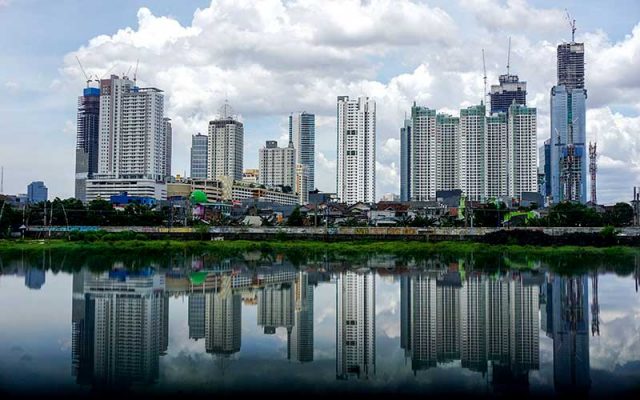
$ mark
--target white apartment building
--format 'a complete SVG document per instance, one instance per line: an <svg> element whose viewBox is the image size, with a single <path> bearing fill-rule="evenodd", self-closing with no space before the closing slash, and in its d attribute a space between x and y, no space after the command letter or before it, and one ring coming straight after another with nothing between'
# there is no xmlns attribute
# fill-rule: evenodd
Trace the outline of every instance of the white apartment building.
<svg viewBox="0 0 640 400"><path fill-rule="evenodd" d="M484 105L478 105L469 107L460 111L460 141L459 145L460 163L460 188L469 200L478 201L483 201L486 197L486 180L487 176L486 171L486 110Z"/></svg>
<svg viewBox="0 0 640 400"><path fill-rule="evenodd" d="M460 175L459 166L459 147L460 125L460 118L445 114L438 114L436 117L436 190L452 190L460 187L459 182Z"/></svg>
<svg viewBox="0 0 640 400"><path fill-rule="evenodd" d="M366 379L375 375L376 356L375 335L375 274L371 271L362 272L346 271L338 275L336 287L337 294L336 341L336 375L338 379L348 379L354 377L360 379Z"/></svg>
<svg viewBox="0 0 640 400"><path fill-rule="evenodd" d="M267 141L265 146L259 150L259 183L269 187L288 186L293 190L296 185L296 152L291 141L287 147L281 148L278 147L277 141Z"/></svg>
<svg viewBox="0 0 640 400"><path fill-rule="evenodd" d="M223 176L228 176L235 180L241 180L243 177L243 155L244 135L243 124L230 116L223 116L220 118L209 122L208 139L208 163L207 178L212 179L218 179Z"/></svg>
<svg viewBox="0 0 640 400"><path fill-rule="evenodd" d="M487 164L487 179L486 183L487 189L487 197L495 197L508 196L508 175L509 165L507 135L508 130L507 117L506 113L497 113L487 117L487 144L486 148Z"/></svg>
<svg viewBox="0 0 640 400"><path fill-rule="evenodd" d="M538 192L537 171L537 109L519 105L512 105L509 110L508 135L509 161L509 195L516 198L520 198L522 192Z"/></svg>
<svg viewBox="0 0 640 400"><path fill-rule="evenodd" d="M111 196L127 192L129 196L151 197L160 200L166 200L167 196L167 184L150 179L124 179L112 178L102 179L96 178L87 180L86 189L86 201L90 202L99 198L105 200L109 200Z"/></svg>
<svg viewBox="0 0 640 400"><path fill-rule="evenodd" d="M161 90L154 88L137 88L134 82L125 77L120 78L113 74L109 79L101 80L99 131L98 175L103 178L124 178L151 179L164 182L167 160L167 137L164 116L164 96Z"/></svg>
<svg viewBox="0 0 640 400"><path fill-rule="evenodd" d="M230 291L208 292L205 295L205 350L209 353L225 356L229 356L239 351L241 346L241 294Z"/></svg>
<svg viewBox="0 0 640 400"><path fill-rule="evenodd" d="M349 204L360 202L374 203L376 191L375 185L376 179L376 102L366 97L360 97L356 99L351 99L347 96L338 96L337 101L337 193L340 201Z"/></svg>
<svg viewBox="0 0 640 400"><path fill-rule="evenodd" d="M295 191L298 195L299 199L299 204L304 205L308 203L309 193L308 189L309 187L308 178L309 180L309 175L307 165L301 164L296 164Z"/></svg>
<svg viewBox="0 0 640 400"><path fill-rule="evenodd" d="M410 131L410 147L409 154L410 158L409 171L411 178L410 182L409 199L413 201L425 201L434 200L436 196L436 183L437 179L436 168L437 164L436 157L436 111L425 107L418 106L414 103L411 112L412 129Z"/></svg>

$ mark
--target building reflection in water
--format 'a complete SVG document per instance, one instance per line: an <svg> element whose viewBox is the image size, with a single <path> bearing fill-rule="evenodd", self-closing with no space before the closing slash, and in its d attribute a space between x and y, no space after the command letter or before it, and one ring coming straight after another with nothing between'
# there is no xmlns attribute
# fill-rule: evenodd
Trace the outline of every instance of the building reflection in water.
<svg viewBox="0 0 640 400"><path fill-rule="evenodd" d="M477 273L467 275L454 264L445 269L426 270L401 276L401 344L414 372L435 367L439 364L459 360L462 367L485 374L498 391L506 386L528 384L528 371L539 369L539 321L538 317L539 295L539 280L528 274L511 274L500 276L490 276Z"/></svg>
<svg viewBox="0 0 640 400"><path fill-rule="evenodd" d="M72 353L73 373L79 383L125 387L133 383L151 383L157 381L159 368L159 355L166 353L168 341L168 298L165 293L164 275L155 273L150 267L135 272L119 269L97 274L86 271L75 273L73 279L72 324Z"/></svg>
<svg viewBox="0 0 640 400"><path fill-rule="evenodd" d="M375 334L375 273L368 269L361 269L356 271L346 271L338 274L336 285L336 305L337 309L336 324L336 375L338 379L344 379L355 378L366 379L375 375L376 357Z"/></svg>
<svg viewBox="0 0 640 400"><path fill-rule="evenodd" d="M169 293L188 296L188 336L194 340L204 339L206 352L214 355L221 364L227 363L241 348L242 306L257 307L257 325L268 335L282 328L287 333L287 360L303 363L314 361L314 286L330 278L330 270L298 269L283 260L268 267L249 267L227 261L211 266L201 265L196 272L190 268L173 268L164 275L148 267L133 272L121 267L97 274L84 270L73 274L72 321L72 354L73 374L80 384L127 386L133 383L154 383L159 376L159 357L166 353L168 344ZM514 271L490 274L476 271L466 272L462 263L442 264L430 261L426 268L412 270L400 276L400 344L414 374L420 371L455 362L463 368L480 373L495 392L528 390L530 372L540 368L540 330L553 340L554 385L557 391L586 391L590 389L589 332L599 334L598 313L597 274L592 275L592 315L589 319L588 276L566 277L553 274ZM360 268L335 273L336 293L336 379L371 379L376 373L376 273L374 269Z"/></svg>
<svg viewBox="0 0 640 400"><path fill-rule="evenodd" d="M553 274L549 274L542 287L546 297L546 304L541 313L544 322L543 329L553 341L554 377L554 385L557 392L573 391L588 391L590 386L589 333L588 294L588 279L586 275L578 277L566 277ZM593 293L596 299L597 294Z"/></svg>

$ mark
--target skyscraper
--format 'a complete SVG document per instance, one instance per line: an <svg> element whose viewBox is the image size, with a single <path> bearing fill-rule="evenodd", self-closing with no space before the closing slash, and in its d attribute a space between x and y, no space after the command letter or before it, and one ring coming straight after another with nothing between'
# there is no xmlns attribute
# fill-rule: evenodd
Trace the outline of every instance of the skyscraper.
<svg viewBox="0 0 640 400"><path fill-rule="evenodd" d="M366 97L360 97L356 99L351 99L347 96L338 96L337 101L337 193L340 201L349 204L360 202L375 203L376 190L375 186L376 180L376 102Z"/></svg>
<svg viewBox="0 0 640 400"><path fill-rule="evenodd" d="M35 181L30 183L27 187L27 196L28 202L33 204L45 201L47 201L48 197L48 189L42 181Z"/></svg>
<svg viewBox="0 0 640 400"><path fill-rule="evenodd" d="M336 306L337 310L336 325L336 375L338 379L348 379L354 377L360 379L366 379L375 375L376 356L375 333L375 275L372 271L356 272L351 270L340 273L337 278L336 293Z"/></svg>
<svg viewBox="0 0 640 400"><path fill-rule="evenodd" d="M290 331L294 324L294 294L291 282L290 283L276 284L268 285L258 291L258 296L257 324L263 327L265 334L274 334L277 327L282 327Z"/></svg>
<svg viewBox="0 0 640 400"><path fill-rule="evenodd" d="M426 107L418 106L414 103L411 110L411 128L410 132L409 165L410 184L409 189L409 199L413 201L426 201L435 199L436 185L436 111Z"/></svg>
<svg viewBox="0 0 640 400"><path fill-rule="evenodd" d="M188 295L188 316L189 338L196 340L201 339L205 337L205 330L206 300L205 293L194 292Z"/></svg>
<svg viewBox="0 0 640 400"><path fill-rule="evenodd" d="M170 118L165 117L163 120L164 135L165 137L164 141L165 145L164 154L164 176L165 180L172 176L172 127Z"/></svg>
<svg viewBox="0 0 640 400"><path fill-rule="evenodd" d="M409 201L409 195L411 182L410 165L411 158L409 153L411 148L411 119L404 119L404 125L400 131L401 150L400 159L400 201Z"/></svg>
<svg viewBox="0 0 640 400"><path fill-rule="evenodd" d="M508 135L509 163L508 176L509 188L508 192L511 197L520 198L523 192L538 192L537 157L537 109L516 104L512 104L509 109Z"/></svg>
<svg viewBox="0 0 640 400"><path fill-rule="evenodd" d="M296 151L296 159L298 163L306 166L307 178L307 185L305 191L308 192L315 189L315 115L307 112L292 113L289 117L289 139Z"/></svg>
<svg viewBox="0 0 640 400"><path fill-rule="evenodd" d="M102 178L121 179L150 179L160 182L164 181L166 169L166 136L164 116L164 96L161 90L154 88L139 88L129 78L112 75L109 79L101 80L100 99L100 119L98 171Z"/></svg>
<svg viewBox="0 0 640 400"><path fill-rule="evenodd" d="M584 44L572 42L560 44L557 49L558 75L558 84L551 89L550 173L551 201L557 203L566 200L587 203L587 192L586 188L588 156L586 152L586 105L587 93L584 83L585 78L584 69Z"/></svg>
<svg viewBox="0 0 640 400"><path fill-rule="evenodd" d="M568 91L576 89L582 89L585 87L584 82L585 78L584 61L584 43L571 42L558 45L557 50L557 64L558 86L565 86Z"/></svg>
<svg viewBox="0 0 640 400"><path fill-rule="evenodd" d="M208 157L208 136L199 133L195 135L192 135L192 141L190 157L190 177L194 179L207 179Z"/></svg>
<svg viewBox="0 0 640 400"><path fill-rule="evenodd" d="M487 190L487 196L496 198L508 195L508 177L510 162L508 155L508 131L507 114L504 112L498 112L487 117L487 132L486 155L487 178L486 182Z"/></svg>
<svg viewBox="0 0 640 400"><path fill-rule="evenodd" d="M100 88L86 87L83 91L83 95L78 97L77 126L76 159L75 198L85 202L86 200L86 180L92 178L94 174L98 173L99 139L99 121L100 99Z"/></svg>
<svg viewBox="0 0 640 400"><path fill-rule="evenodd" d="M221 117L215 120L209 122L208 151L208 167L207 178L212 179L218 179L221 177L226 176L238 181L242 180L244 135L243 124L233 117L224 113Z"/></svg>
<svg viewBox="0 0 640 400"><path fill-rule="evenodd" d="M296 152L291 141L288 146L283 148L279 148L277 141L269 140L263 148L259 149L259 175L258 182L269 187L276 187L278 186L289 187L292 191L296 185Z"/></svg>
<svg viewBox="0 0 640 400"><path fill-rule="evenodd" d="M492 85L490 94L491 102L490 109L492 114L500 112L504 113L508 113L509 108L513 103L521 105L526 105L526 82L521 82L517 75L504 74L499 76L499 85Z"/></svg>
<svg viewBox="0 0 640 400"><path fill-rule="evenodd" d="M482 201L486 196L486 108L483 104L475 106L471 106L460 111L460 188L469 200Z"/></svg>
<svg viewBox="0 0 640 400"><path fill-rule="evenodd" d="M205 293L205 347L207 352L226 357L240 351L241 343L241 295L230 290L222 290L216 293L211 292Z"/></svg>
<svg viewBox="0 0 640 400"><path fill-rule="evenodd" d="M309 283L309 277L307 272L298 272L294 284L294 325L288 332L288 359L294 361L303 363L313 361L314 357L313 353L314 349L314 333L313 329L314 319L314 289L313 285Z"/></svg>
<svg viewBox="0 0 640 400"><path fill-rule="evenodd" d="M460 129L460 118L445 114L437 114L436 119L436 190L452 190L460 187L459 149Z"/></svg>

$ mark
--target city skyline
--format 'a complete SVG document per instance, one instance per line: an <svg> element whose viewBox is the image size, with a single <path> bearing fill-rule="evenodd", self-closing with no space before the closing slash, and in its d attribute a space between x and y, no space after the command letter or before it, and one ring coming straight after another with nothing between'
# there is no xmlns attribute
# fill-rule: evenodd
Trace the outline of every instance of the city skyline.
<svg viewBox="0 0 640 400"><path fill-rule="evenodd" d="M166 91L166 115L172 118L174 141L173 175L189 170L189 142L192 135L203 131L226 96L238 111L247 128L245 135L245 168L257 167L257 150L267 138L285 142L288 115L299 109L316 114L316 186L323 191L335 191L335 95L368 96L376 101L378 112L378 132L376 200L387 192L399 193L399 128L404 113L413 101L447 112L478 103L482 96L481 47L486 51L488 84L496 84L505 71L508 36L512 36L511 73L527 82L527 105L538 109L538 146L549 136L549 89L556 81L555 46L572 38L563 9L551 8L548 1L468 3L463 11L443 2L376 1L368 5L348 3L356 21L389 25L389 18L405 18L408 24L390 24L395 29L387 35L356 25L353 33L339 28L332 36L320 29L308 17L318 5L283 4L276 14L286 18L268 17L270 5L256 11L241 4L200 2L190 6L137 2L121 7L123 18L105 11L105 20L90 28L81 23L73 34L52 49L44 63L27 63L29 46L7 42L13 58L0 69L0 83L5 89L0 96L0 105L10 112L4 120L8 129L0 133L0 139L11 144L0 149L0 162L5 168L5 192L20 193L31 180L42 180L50 187L51 197L72 197L74 181L76 98L86 84L74 56L80 59L89 75L104 75L111 66L118 75L140 60L138 76L142 86L157 86ZM634 161L640 139L633 134L640 126L636 99L638 91L629 55L637 51L639 36L637 27L638 3L628 2L625 15L597 19L589 14L608 16L611 11L594 3L572 2L567 6L577 22L576 42L585 42L587 102L587 140L598 138L599 160L599 199L604 203L628 200L630 187L640 182ZM265 51L246 54L250 63L217 56L229 50L204 39L217 32L218 16L228 10L234 30L245 25L233 16L252 12L263 22L250 28L248 36L239 39L256 43ZM14 25L29 8L29 2L10 2L0 5L0 24L25 36L25 45L38 36ZM324 61L321 69L305 67L305 61L273 50L280 44L289 50L289 42L286 31L302 49ZM187 43L211 53L215 61L209 68L182 53L178 46ZM294 17L316 34L317 41L334 53L326 53L317 43L295 35L287 18ZM332 3L316 16L321 20L336 21L342 10ZM44 128L24 118L24 113L38 113L52 122ZM78 6L71 3L45 14L52 16ZM534 16L520 25L514 23L525 11ZM63 18L49 18L51 28L68 21ZM282 91L283 77L294 74L294 81L287 80L288 90ZM428 32L418 30L426 20L433 23ZM274 77L257 86L254 81L270 75ZM32 152L34 160L25 160L24 149ZM411 14L420 15L422 23L413 22ZM29 82L21 67L36 78ZM196 5L201 9L193 16Z"/></svg>

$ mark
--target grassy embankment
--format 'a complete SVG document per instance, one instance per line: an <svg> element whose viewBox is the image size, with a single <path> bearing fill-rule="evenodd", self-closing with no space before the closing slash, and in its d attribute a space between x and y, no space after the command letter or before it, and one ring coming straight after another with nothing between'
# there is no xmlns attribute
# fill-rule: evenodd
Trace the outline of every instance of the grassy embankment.
<svg viewBox="0 0 640 400"><path fill-rule="evenodd" d="M408 241L370 241L336 242L284 240L252 241L241 240L233 241L190 241L168 240L143 240L137 239L123 240L71 241L59 239L51 240L0 240L0 252L28 252L44 250L67 251L83 251L123 253L137 252L144 253L183 251L211 251L225 253L239 253L252 251L313 254L325 253L358 254L373 253L399 255L430 254L495 254L572 256L579 255L617 256L622 255L640 255L640 249L627 246L595 247L587 246L545 246L488 244L472 242L430 242Z"/></svg>

